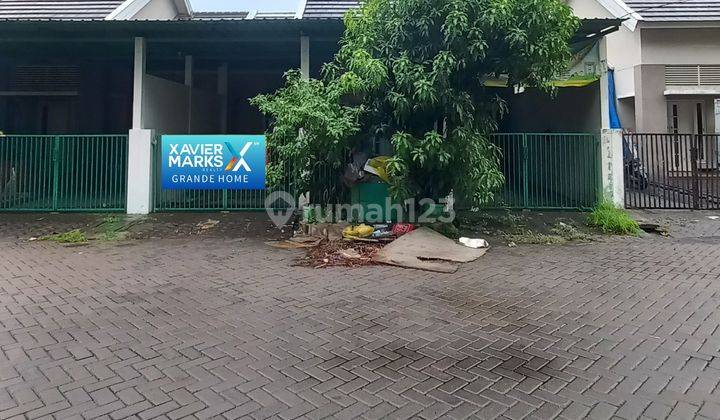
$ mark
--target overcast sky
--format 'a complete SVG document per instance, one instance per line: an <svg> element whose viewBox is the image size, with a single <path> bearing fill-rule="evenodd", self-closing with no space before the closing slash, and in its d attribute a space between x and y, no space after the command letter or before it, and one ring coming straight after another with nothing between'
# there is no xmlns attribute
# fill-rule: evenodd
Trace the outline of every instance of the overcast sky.
<svg viewBox="0 0 720 420"><path fill-rule="evenodd" d="M292 11L297 10L298 0L191 0L192 6L194 10L203 11L236 11L257 10L280 11Z"/></svg>

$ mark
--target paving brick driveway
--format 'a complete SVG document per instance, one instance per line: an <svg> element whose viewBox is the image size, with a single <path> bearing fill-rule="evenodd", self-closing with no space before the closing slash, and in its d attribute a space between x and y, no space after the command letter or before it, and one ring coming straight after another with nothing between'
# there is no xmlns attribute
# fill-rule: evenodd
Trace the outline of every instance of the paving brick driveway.
<svg viewBox="0 0 720 420"><path fill-rule="evenodd" d="M720 417L720 221L711 221L699 212L700 222L678 229L674 238L619 239L579 246L494 248L482 259L450 276L385 267L318 270L292 267L293 252L271 249L259 241L209 238L143 240L128 244L74 248L17 240L10 234L0 235L0 417L91 418L179 418L183 417L368 418L468 418L610 418Z"/></svg>

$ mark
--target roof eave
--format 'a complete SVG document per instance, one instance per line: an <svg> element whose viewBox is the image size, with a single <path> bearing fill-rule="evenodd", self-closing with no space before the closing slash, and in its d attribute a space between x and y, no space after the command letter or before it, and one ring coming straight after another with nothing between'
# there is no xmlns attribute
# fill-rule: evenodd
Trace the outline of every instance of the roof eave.
<svg viewBox="0 0 720 420"><path fill-rule="evenodd" d="M596 0L598 3L616 18L624 19L623 25L631 31L634 31L639 21L643 21L643 17L632 9L622 0Z"/></svg>
<svg viewBox="0 0 720 420"><path fill-rule="evenodd" d="M641 24L642 28L686 28L690 29L707 28L716 28L720 27L720 20L669 20L658 20L654 19L650 20L645 19Z"/></svg>

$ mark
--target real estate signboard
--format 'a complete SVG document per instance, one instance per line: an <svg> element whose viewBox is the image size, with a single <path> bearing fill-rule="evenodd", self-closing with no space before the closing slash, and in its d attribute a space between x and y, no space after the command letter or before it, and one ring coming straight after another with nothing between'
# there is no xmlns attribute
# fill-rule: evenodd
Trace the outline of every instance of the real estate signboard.
<svg viewBox="0 0 720 420"><path fill-rule="evenodd" d="M161 164L162 188L170 190L200 189L207 190L265 190L266 158L266 138L261 135L163 135L161 148L162 154Z"/></svg>

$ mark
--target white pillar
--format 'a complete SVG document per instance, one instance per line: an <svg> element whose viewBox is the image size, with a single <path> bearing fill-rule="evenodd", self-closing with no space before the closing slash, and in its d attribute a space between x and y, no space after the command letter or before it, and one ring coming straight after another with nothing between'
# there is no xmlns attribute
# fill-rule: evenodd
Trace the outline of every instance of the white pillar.
<svg viewBox="0 0 720 420"><path fill-rule="evenodd" d="M305 35L301 35L300 40L300 50L301 56L300 65L301 75L304 80L310 80L310 40L309 36ZM299 208L302 209L303 206L308 205L310 201L309 194L302 194L298 199Z"/></svg>
<svg viewBox="0 0 720 420"><path fill-rule="evenodd" d="M623 208L625 207L624 195L624 170L623 147L623 137L622 130L618 129L603 129L601 135L601 164L602 192L605 199L609 200L617 206Z"/></svg>
<svg viewBox="0 0 720 420"><path fill-rule="evenodd" d="M152 145L154 134L154 130L142 129L131 129L129 133L128 185L127 196L127 214L147 214L152 211L152 158L153 154Z"/></svg>
<svg viewBox="0 0 720 420"><path fill-rule="evenodd" d="M301 35L300 40L300 51L301 55L300 59L300 68L303 79L308 80L310 79L310 40L309 36Z"/></svg>
<svg viewBox="0 0 720 420"><path fill-rule="evenodd" d="M221 97L220 122L220 131L225 134L227 131L228 107L228 63L224 63L218 67L218 93Z"/></svg>
<svg viewBox="0 0 720 420"><path fill-rule="evenodd" d="M144 38L140 37L136 37L134 40L134 72L133 95L133 118L132 129L139 129L143 128L143 102L144 78L146 71L146 43Z"/></svg>
<svg viewBox="0 0 720 420"><path fill-rule="evenodd" d="M147 214L151 211L152 161L152 140L155 133L151 130L144 129L143 118L144 106L143 102L144 88L144 78L146 71L146 45L144 37L135 38L133 100L133 127L129 132L128 169L127 214Z"/></svg>
<svg viewBox="0 0 720 420"><path fill-rule="evenodd" d="M716 98L714 100L714 115L715 133L720 135L720 99ZM715 136L716 162L720 162L720 136Z"/></svg>

